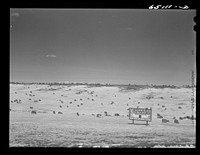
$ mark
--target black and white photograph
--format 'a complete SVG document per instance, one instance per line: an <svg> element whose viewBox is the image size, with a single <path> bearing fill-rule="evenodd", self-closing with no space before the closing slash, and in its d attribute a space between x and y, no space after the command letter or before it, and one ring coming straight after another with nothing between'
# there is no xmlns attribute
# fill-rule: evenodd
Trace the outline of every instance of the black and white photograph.
<svg viewBox="0 0 200 155"><path fill-rule="evenodd" d="M196 148L196 33L194 29L196 10L180 8L174 9L150 9L83 8L10 8L10 43L9 116L9 147L17 147L56 148L148 148Z"/></svg>

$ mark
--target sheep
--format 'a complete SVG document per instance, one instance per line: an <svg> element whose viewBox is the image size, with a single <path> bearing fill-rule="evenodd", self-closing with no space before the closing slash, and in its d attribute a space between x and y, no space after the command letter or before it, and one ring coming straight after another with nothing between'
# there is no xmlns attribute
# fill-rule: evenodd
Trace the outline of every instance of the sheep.
<svg viewBox="0 0 200 155"><path fill-rule="evenodd" d="M183 117L179 117L180 121L181 120L185 119Z"/></svg>
<svg viewBox="0 0 200 155"><path fill-rule="evenodd" d="M114 116L120 116L119 113L115 113Z"/></svg>
<svg viewBox="0 0 200 155"><path fill-rule="evenodd" d="M62 108L61 104L59 107Z"/></svg>
<svg viewBox="0 0 200 155"><path fill-rule="evenodd" d="M37 113L34 109L33 111L32 109L31 114L36 114Z"/></svg>
<svg viewBox="0 0 200 155"><path fill-rule="evenodd" d="M174 123L179 124L179 121L176 119L174 119Z"/></svg>
<svg viewBox="0 0 200 155"><path fill-rule="evenodd" d="M62 112L58 112L58 114L64 114Z"/></svg>
<svg viewBox="0 0 200 155"><path fill-rule="evenodd" d="M157 118L163 118L163 116L159 115L161 116L157 116Z"/></svg>
<svg viewBox="0 0 200 155"><path fill-rule="evenodd" d="M79 115L78 111L77 113L76 113L78 117Z"/></svg>
<svg viewBox="0 0 200 155"><path fill-rule="evenodd" d="M53 114L55 114L55 111L53 111Z"/></svg>
<svg viewBox="0 0 200 155"><path fill-rule="evenodd" d="M166 119L162 119L162 123L166 123L170 121Z"/></svg>
<svg viewBox="0 0 200 155"><path fill-rule="evenodd" d="M103 114L97 114L97 116L99 119L102 115Z"/></svg>

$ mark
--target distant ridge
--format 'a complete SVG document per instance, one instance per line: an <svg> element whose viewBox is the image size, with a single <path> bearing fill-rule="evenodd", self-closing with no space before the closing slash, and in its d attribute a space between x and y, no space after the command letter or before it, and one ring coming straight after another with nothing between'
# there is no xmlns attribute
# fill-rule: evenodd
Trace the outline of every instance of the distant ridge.
<svg viewBox="0 0 200 155"><path fill-rule="evenodd" d="M81 83L77 82L66 82L68 83L64 82L10 82L10 84L16 84L33 85L35 84L40 85L86 85L92 87L110 86L118 86L116 87L126 86L127 88L127 89L144 88L192 88L197 86L195 84L194 86L188 85L177 86L173 85L157 85L149 84L151 85L147 84L146 85L136 84L113 84L105 83L107 84L97 83L85 83L79 82Z"/></svg>

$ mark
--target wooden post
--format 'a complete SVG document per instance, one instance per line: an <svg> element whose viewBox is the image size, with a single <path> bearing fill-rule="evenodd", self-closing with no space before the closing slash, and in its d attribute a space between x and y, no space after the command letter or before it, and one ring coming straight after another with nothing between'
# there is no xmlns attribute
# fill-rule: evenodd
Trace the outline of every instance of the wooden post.
<svg viewBox="0 0 200 155"><path fill-rule="evenodd" d="M148 121L146 121L146 125L148 125Z"/></svg>
<svg viewBox="0 0 200 155"><path fill-rule="evenodd" d="M134 125L134 118L132 121Z"/></svg>

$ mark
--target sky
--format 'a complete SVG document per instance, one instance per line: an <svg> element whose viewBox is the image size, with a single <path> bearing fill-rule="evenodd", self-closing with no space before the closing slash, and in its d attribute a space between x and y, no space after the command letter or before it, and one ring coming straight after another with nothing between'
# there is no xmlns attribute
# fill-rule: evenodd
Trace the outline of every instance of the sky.
<svg viewBox="0 0 200 155"><path fill-rule="evenodd" d="M196 34L193 30L193 18L196 14L195 10L166 10L120 9L10 9L10 81L15 82L72 82L123 84L153 84L184 85L191 84L191 73L195 63L194 60L195 55L192 55L192 50L196 53Z"/></svg>

